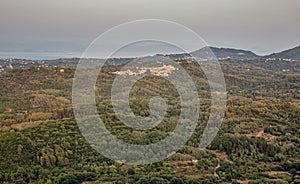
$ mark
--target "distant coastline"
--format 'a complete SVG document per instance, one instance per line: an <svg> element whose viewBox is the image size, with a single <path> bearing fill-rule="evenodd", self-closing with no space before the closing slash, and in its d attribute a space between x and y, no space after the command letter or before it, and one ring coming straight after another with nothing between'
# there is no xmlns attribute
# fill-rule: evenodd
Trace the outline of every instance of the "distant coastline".
<svg viewBox="0 0 300 184"><path fill-rule="evenodd" d="M84 51L45 51L0 51L0 59L14 59L37 60L52 60L59 59L64 58L62 59L81 58ZM222 54L223 57L229 54L233 54L243 56L241 55L249 54L253 57L261 58L265 59L267 58L271 59L278 58L283 58L287 59L290 58L298 60L300 59L300 46L299 46L278 52L264 55L259 55L254 52L250 50L243 49L237 48L229 48L209 46L219 60ZM140 57L158 54L164 54L168 55L179 54L186 54L184 53L178 53L174 51L173 52L151 53L150 51L148 55L145 55L146 52L131 52L119 53L113 57L117 58L125 58ZM91 58L103 59L108 53L104 53L98 52L100 53L92 53L100 56ZM200 48L199 51L205 48ZM197 52L194 51L190 53Z"/></svg>
<svg viewBox="0 0 300 184"><path fill-rule="evenodd" d="M37 60L49 60L61 58L80 58L80 57L82 53L80 52L17 52L1 52L0 50L0 59L16 58L20 59Z"/></svg>

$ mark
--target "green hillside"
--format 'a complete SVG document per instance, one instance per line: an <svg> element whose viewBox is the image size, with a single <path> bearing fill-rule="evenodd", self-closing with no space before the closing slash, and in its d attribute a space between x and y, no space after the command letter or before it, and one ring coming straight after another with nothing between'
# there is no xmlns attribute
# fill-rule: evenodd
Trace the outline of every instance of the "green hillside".
<svg viewBox="0 0 300 184"><path fill-rule="evenodd" d="M228 60L221 63L227 86L228 97L225 117L220 131L210 146L204 150L198 149L199 139L208 119L210 111L210 100L209 87L204 75L198 65L178 60L194 80L200 96L200 114L197 127L191 138L182 149L167 159L151 165L136 166L128 165L107 159L92 149L80 133L73 114L71 101L72 85L75 68L56 68L48 69L37 67L26 69L14 69L0 75L0 183L132 183L300 183L300 70L300 62L265 62L257 60L247 61ZM140 144L148 144L157 142L168 136L174 130L180 111L179 98L177 93L169 82L162 78L153 76L144 78L135 84L131 91L130 98L130 105L136 116L145 117L150 114L148 104L150 98L157 95L161 95L168 101L167 112L163 121L155 128L145 131L139 131L128 127L118 120L113 110L110 99L110 90L117 71L121 68L112 66L104 69L99 74L95 92L98 111L108 130L118 138L129 143Z"/></svg>

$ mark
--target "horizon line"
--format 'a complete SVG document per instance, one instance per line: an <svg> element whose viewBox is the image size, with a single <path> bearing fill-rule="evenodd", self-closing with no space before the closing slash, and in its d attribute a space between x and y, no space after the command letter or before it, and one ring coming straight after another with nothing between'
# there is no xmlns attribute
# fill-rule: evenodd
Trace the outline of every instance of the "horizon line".
<svg viewBox="0 0 300 184"><path fill-rule="evenodd" d="M81 56L83 52L71 51L14 51L2 52L0 51L0 59L16 59L31 60L35 61L44 60L48 60L67 59L81 59L82 57ZM273 52L268 54L262 55L260 55L249 49L238 48L230 47L226 47L220 46L222 47L212 46L206 46L196 50L189 52L177 52L171 53L173 52L163 53L156 53L145 55L143 56L147 56L163 54L169 55L176 54L188 54L201 50L201 49L209 47L209 48L224 49L240 50L241 51L251 52L257 56L259 57L263 57L270 56L270 55L287 51L300 47L300 45L298 45L293 47L283 50L277 52ZM12 53L10 54L17 53L21 53L23 54L23 56L5 56L3 58L1 55L4 53ZM112 58L110 59L121 58L129 58L144 57L142 56L137 56L131 55L133 56L127 55L128 56L123 55L125 56L120 56ZM84 59L104 59L106 58L96 57L92 57L88 58L83 58ZM44 55L42 55L36 56L37 53L44 53ZM28 57L24 56L24 55L28 54L32 57ZM127 52L128 54L134 52ZM143 52L138 52L141 53Z"/></svg>

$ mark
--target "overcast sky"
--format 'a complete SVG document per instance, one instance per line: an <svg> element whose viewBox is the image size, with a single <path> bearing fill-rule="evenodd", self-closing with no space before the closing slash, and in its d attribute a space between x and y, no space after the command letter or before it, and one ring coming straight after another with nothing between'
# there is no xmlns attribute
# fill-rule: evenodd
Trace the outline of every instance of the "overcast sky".
<svg viewBox="0 0 300 184"><path fill-rule="evenodd" d="M150 18L171 20L187 26L196 32L210 45L220 47L224 47L239 48L251 50L259 54L266 54L279 51L300 45L300 13L299 9L300 5L300 0L180 0L69 0L0 0L0 54L4 52L12 52L16 51L21 52L51 51L62 52L81 52L99 35L108 29L121 23L138 19Z"/></svg>

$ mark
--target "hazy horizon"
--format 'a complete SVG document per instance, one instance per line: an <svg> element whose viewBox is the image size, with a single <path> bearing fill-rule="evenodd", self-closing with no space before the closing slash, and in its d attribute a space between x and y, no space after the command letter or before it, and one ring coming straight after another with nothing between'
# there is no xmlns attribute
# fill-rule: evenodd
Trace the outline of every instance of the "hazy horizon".
<svg viewBox="0 0 300 184"><path fill-rule="evenodd" d="M17 51L9 52L1 52L0 50L0 59L6 59L11 58L18 59L39 60L48 60L66 58L64 59L73 58L81 58L83 52L65 51L67 52L40 51L36 52L30 51L21 52ZM136 52L117 53L119 54L114 56L116 58L120 57L121 58L139 57L152 55L157 54L176 54L185 53L183 52L169 51L171 52L155 52L147 54ZM250 50L245 49L241 48L237 48L227 47L225 48L227 49L237 49L239 50L252 51ZM259 56L265 56L270 55L268 54L264 55L258 54L253 52ZM104 57L94 57L100 59L104 59ZM224 48L226 47L219 47L217 48ZM295 48L293 47L291 48L287 48L290 49ZM274 52L273 52L269 54L276 53ZM211 46L209 47L213 47L215 46ZM282 51L277 51L280 52Z"/></svg>
<svg viewBox="0 0 300 184"><path fill-rule="evenodd" d="M95 0L81 1L77 0L44 1L30 0L26 1L16 0L2 0L0 4L0 58L7 56L14 56L27 57L54 57L62 55L73 57L73 53L77 58L83 52L94 39L107 30L122 23L139 19L146 19L151 18L168 20L180 23L190 28L200 35L209 45L214 47L233 48L246 50L250 50L259 55L265 55L289 49L300 45L300 27L298 18L300 1L294 0L288 0L284 1L278 0L255 0L251 1L241 0L226 0L222 1L212 0L193 0L181 1L177 0L173 1L167 0L160 1L156 0L149 1L149 0L142 1L132 0L125 1L115 0L111 1L107 0L103 0L99 1Z"/></svg>

